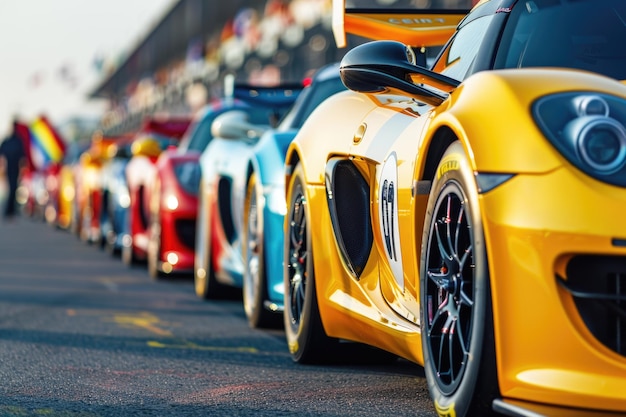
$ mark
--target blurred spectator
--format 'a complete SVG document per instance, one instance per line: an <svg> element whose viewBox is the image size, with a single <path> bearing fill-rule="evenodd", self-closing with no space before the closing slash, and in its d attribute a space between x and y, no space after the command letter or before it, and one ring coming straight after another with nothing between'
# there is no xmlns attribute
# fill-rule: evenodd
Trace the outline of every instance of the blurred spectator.
<svg viewBox="0 0 626 417"><path fill-rule="evenodd" d="M25 159L25 152L22 140L18 134L18 122L14 121L11 133L3 141L0 145L0 160L4 166L9 188L4 211L4 218L8 220L13 218L16 213L16 192L18 184L20 169Z"/></svg>

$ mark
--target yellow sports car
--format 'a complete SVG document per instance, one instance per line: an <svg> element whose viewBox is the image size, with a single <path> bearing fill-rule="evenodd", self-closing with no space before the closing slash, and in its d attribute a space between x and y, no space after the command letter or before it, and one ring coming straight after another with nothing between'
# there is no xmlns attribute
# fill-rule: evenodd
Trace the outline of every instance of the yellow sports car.
<svg viewBox="0 0 626 417"><path fill-rule="evenodd" d="M350 31L374 39L347 52L341 64L342 81L351 90L334 95L311 114L288 150L286 161L286 198L284 268L286 337L293 360L304 363L325 361L347 349L368 345L423 365L434 406L440 416L484 416L493 413L524 416L593 416L626 412L626 86L620 80L626 79L626 3L622 0L482 0L465 17L443 12L433 15L405 10L335 9L334 31L339 44ZM424 52L447 32L449 39L429 68L422 65Z"/></svg>

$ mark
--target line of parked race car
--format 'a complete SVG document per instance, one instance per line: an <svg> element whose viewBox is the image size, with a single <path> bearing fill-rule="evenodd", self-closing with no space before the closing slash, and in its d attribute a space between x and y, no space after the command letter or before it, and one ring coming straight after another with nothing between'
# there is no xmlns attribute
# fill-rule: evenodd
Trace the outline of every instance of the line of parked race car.
<svg viewBox="0 0 626 417"><path fill-rule="evenodd" d="M626 199L626 59L621 41L626 38L626 3L620 0L481 0L470 12L349 9L339 0L333 28L340 46L348 32L374 39L347 52L341 63L321 70L308 87L288 86L278 89L245 88L207 108L197 119L165 127L154 121L133 138L99 139L73 169L78 184L100 183L97 193L77 192L73 223L60 203L56 210L59 225L75 225L80 236L120 252L128 265L145 259L151 276L185 270L193 271L196 293L204 298L220 297L234 288L242 289L246 315L253 328L282 324L293 361L310 364L348 359L357 351L373 362L402 357L423 365L434 407L440 416L484 416L496 413L513 416L589 416L626 415L626 224L622 220ZM443 48L430 65L425 58L429 47ZM117 152L103 164L105 149ZM164 146L180 136L180 143L171 149Z"/></svg>
<svg viewBox="0 0 626 417"><path fill-rule="evenodd" d="M18 193L24 213L72 231L85 242L98 245L122 259L127 266L145 264L150 276L156 279L171 273L194 273L197 296L205 298L222 298L242 290L246 313L252 328L282 325L283 295L282 263L265 260L282 258L283 222L286 205L284 197L284 158L287 147L306 118L325 98L345 88L339 76L338 64L332 64L318 71L314 77L301 83L267 87L236 85L232 95L210 103L194 117L147 117L138 131L115 137L106 137L96 132L87 149L69 152L64 163L50 166L45 172L24 176Z"/></svg>

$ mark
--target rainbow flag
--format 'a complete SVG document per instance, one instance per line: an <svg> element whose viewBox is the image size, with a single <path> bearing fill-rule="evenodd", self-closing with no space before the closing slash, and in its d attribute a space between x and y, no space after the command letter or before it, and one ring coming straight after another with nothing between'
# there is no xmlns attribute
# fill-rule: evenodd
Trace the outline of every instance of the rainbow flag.
<svg viewBox="0 0 626 417"><path fill-rule="evenodd" d="M29 125L31 144L31 157L34 164L38 169L44 168L51 163L60 162L65 155L66 145L54 128L44 116L40 116Z"/></svg>

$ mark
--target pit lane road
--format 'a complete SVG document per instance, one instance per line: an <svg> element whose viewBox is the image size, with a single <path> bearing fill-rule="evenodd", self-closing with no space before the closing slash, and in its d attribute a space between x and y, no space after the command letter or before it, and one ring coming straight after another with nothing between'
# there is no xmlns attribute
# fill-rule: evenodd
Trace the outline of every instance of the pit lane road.
<svg viewBox="0 0 626 417"><path fill-rule="evenodd" d="M195 297L192 279L185 277L156 281L150 279L144 266L128 268L121 261L96 247L84 244L72 234L26 218L0 224L0 416L210 416L434 416L421 367L400 360L390 365L341 364L330 366L305 366L292 363L282 330L253 330L248 327L240 299L206 302Z"/></svg>

